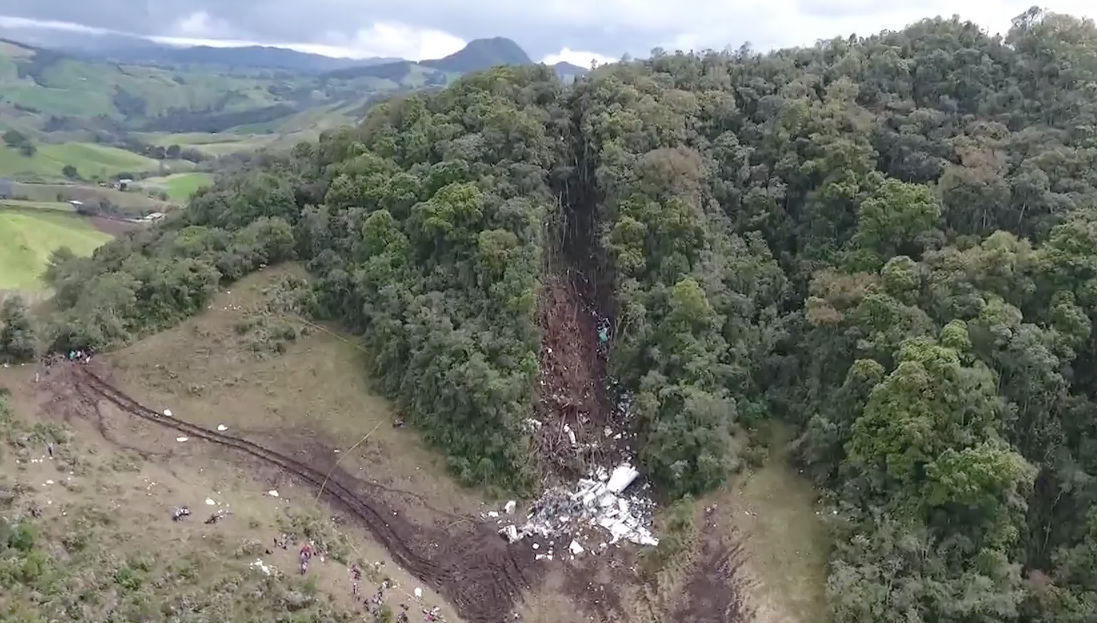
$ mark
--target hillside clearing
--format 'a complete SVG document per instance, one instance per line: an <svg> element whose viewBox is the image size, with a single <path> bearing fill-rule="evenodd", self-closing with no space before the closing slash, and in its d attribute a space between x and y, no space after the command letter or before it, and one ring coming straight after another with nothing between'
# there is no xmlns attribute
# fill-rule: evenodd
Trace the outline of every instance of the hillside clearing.
<svg viewBox="0 0 1097 623"><path fill-rule="evenodd" d="M33 292L41 292L47 288L41 278L51 252L61 247L67 247L79 255L90 255L96 248L110 240L112 236L97 229L87 219L53 210L34 209L28 210L0 209L0 290L13 290Z"/></svg>
<svg viewBox="0 0 1097 623"><path fill-rule="evenodd" d="M139 187L147 191L162 191L166 192L170 200L181 203L188 199L201 188L212 184L213 180L212 174L201 172L191 172L189 173L177 173L166 176L145 178L138 183Z"/></svg>
<svg viewBox="0 0 1097 623"><path fill-rule="evenodd" d="M47 378L35 383L40 371L29 367L0 370L0 389L8 389L13 413L0 413L0 487L14 494L0 500L1 528L30 526L33 539L5 561L29 568L22 558L34 562L37 572L21 576L34 591L0 591L0 618L7 620L144 620L183 611L210 620L274 620L289 611L310 620L361 621L364 604L353 597L350 564L362 569L361 596L370 595L387 579L384 601L390 612L398 612L402 602L414 609L434 607L439 597L394 565L384 552L361 537L357 530L335 523L326 507L294 483L262 470L252 476L223 461L214 449L175 442L169 452L153 455L130 449L131 439L165 433L122 419L82 419L50 402ZM308 538L320 553L304 578L297 571L297 550ZM192 515L173 522L172 512L185 505ZM207 523L217 512L224 515L218 522Z"/></svg>

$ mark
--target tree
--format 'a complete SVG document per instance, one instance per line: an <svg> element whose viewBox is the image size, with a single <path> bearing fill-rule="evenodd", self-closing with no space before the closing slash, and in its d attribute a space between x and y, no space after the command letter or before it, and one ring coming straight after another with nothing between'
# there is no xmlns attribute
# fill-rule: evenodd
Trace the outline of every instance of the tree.
<svg viewBox="0 0 1097 623"><path fill-rule="evenodd" d="M79 179L79 174L75 166L69 164L65 164L62 169L62 173L66 178L71 179Z"/></svg>
<svg viewBox="0 0 1097 623"><path fill-rule="evenodd" d="M17 148L24 144L28 141L27 137L22 133L15 129L8 129L2 136L4 142L8 147Z"/></svg>
<svg viewBox="0 0 1097 623"><path fill-rule="evenodd" d="M930 188L922 185L910 184L888 179L871 197L862 202L859 210L857 228L852 241L854 248L871 254L874 259L870 263L878 266L881 261L897 255L919 257L927 242L927 236L934 231L940 212L940 207Z"/></svg>
<svg viewBox="0 0 1097 623"><path fill-rule="evenodd" d="M28 309L23 299L16 295L10 295L4 299L0 307L0 358L9 363L30 361L34 359L35 353L35 336Z"/></svg>

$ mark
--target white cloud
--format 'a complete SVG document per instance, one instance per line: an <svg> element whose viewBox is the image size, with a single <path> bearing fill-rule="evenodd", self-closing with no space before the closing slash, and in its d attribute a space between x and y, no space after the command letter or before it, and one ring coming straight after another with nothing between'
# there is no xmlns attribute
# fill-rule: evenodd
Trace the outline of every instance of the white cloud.
<svg viewBox="0 0 1097 623"><path fill-rule="evenodd" d="M566 62L584 68L589 68L592 60L600 65L608 63L615 62L617 59L594 52L573 50L566 47L556 53L547 55L542 58L540 62L550 65L554 65L560 62Z"/></svg>
<svg viewBox="0 0 1097 623"><path fill-rule="evenodd" d="M183 37L202 38L206 39L215 38L223 38L230 33L231 29L227 23L213 17L203 9L189 14L176 22L172 31Z"/></svg>
<svg viewBox="0 0 1097 623"><path fill-rule="evenodd" d="M0 15L0 28L27 29L39 28L98 35L112 34L116 32L109 29L93 27L69 22L53 20L41 20L29 19L13 16Z"/></svg>
<svg viewBox="0 0 1097 623"><path fill-rule="evenodd" d="M397 57L415 60L439 58L460 50L466 44L465 40L443 31L430 28L420 28L396 22L377 22L368 27L359 29L351 41L338 44L342 47L355 51L362 56L374 56Z"/></svg>
<svg viewBox="0 0 1097 623"><path fill-rule="evenodd" d="M346 58L392 57L416 60L439 58L460 50L466 44L464 40L439 30L417 28L395 23L380 23L358 30L352 38L336 33L328 33L321 38L331 43L285 42L262 42L234 39L222 39L198 36L154 36L148 38L159 43L182 46L206 45L212 47L236 47L252 45L266 45L286 48L302 52Z"/></svg>

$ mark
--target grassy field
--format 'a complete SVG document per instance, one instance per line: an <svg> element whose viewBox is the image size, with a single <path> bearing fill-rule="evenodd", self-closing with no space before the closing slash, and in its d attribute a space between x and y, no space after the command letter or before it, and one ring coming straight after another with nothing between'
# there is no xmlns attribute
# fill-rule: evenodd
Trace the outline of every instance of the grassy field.
<svg viewBox="0 0 1097 623"><path fill-rule="evenodd" d="M65 245L79 255L89 255L93 250L111 239L110 235L98 230L84 218L50 209L0 209L0 290L15 290L39 293L47 288L41 277L51 252Z"/></svg>
<svg viewBox="0 0 1097 623"><path fill-rule="evenodd" d="M164 134L160 133L139 133L139 137L150 144L166 147L174 144L195 149L210 157L218 157L234 153L255 151L269 144L278 137L271 135L256 135L226 132L216 133L191 133Z"/></svg>
<svg viewBox="0 0 1097 623"><path fill-rule="evenodd" d="M0 208L4 208L20 210L49 210L61 212L74 212L75 210L73 205L67 202L26 200L8 199L0 199Z"/></svg>
<svg viewBox="0 0 1097 623"><path fill-rule="evenodd" d="M167 176L146 178L139 182L139 187L147 191L163 190L173 202L183 203L201 188L212 184L213 180L212 174L201 172L171 174Z"/></svg>
<svg viewBox="0 0 1097 623"><path fill-rule="evenodd" d="M123 387L158 404L164 404L193 421L211 427L222 423L238 430L247 430L276 447L286 445L295 452L294 434L307 432L309 439L345 448L373 429L363 461L356 464L350 456L345 463L355 474L360 470L373 478L419 492L448 510L469 512L480 509L476 491L455 486L442 456L428 448L417 433L409 428L396 429L390 425L395 416L389 402L370 390L362 348L341 335L313 328L296 317L267 312L267 291L285 275L304 273L294 266L281 266L258 272L237 283L213 302L209 310L177 327L149 337L110 356L116 379ZM271 339L271 335L295 328L298 337L289 341Z"/></svg>
<svg viewBox="0 0 1097 623"><path fill-rule="evenodd" d="M125 172L157 171L160 163L156 160L113 147L89 143L65 143L61 144L39 144L35 156L27 157L5 145L0 146L0 176L16 178L22 180L64 180L62 170L67 165L74 166L81 177L88 179L105 178ZM173 162L166 165L173 167L186 166Z"/></svg>

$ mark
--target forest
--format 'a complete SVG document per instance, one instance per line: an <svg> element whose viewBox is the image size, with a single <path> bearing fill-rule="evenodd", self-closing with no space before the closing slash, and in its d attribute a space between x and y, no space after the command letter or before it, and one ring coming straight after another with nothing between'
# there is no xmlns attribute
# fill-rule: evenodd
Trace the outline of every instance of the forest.
<svg viewBox="0 0 1097 623"><path fill-rule="evenodd" d="M375 106L358 127L339 129L221 180L160 226L127 235L84 259L57 252L47 273L58 312L39 332L56 348L117 346L203 310L217 288L267 264L296 258L315 275L302 301L314 317L337 321L369 345L371 375L464 481L522 492L532 487L528 418L538 366L537 295L563 217L586 227L584 256L607 288L615 328L608 361L619 391L631 397L641 465L666 499L709 491L729 479L745 458L732 450L774 420L797 428L793 455L818 489L835 534L826 591L838 621L1097 621L1097 214L1097 29L1091 21L1033 9L1016 18L1006 36L990 36L973 23L935 18L874 36L839 38L764 54L753 51L653 52L650 58L607 65L565 87L547 66L502 67L464 77L443 91L403 96Z"/></svg>

